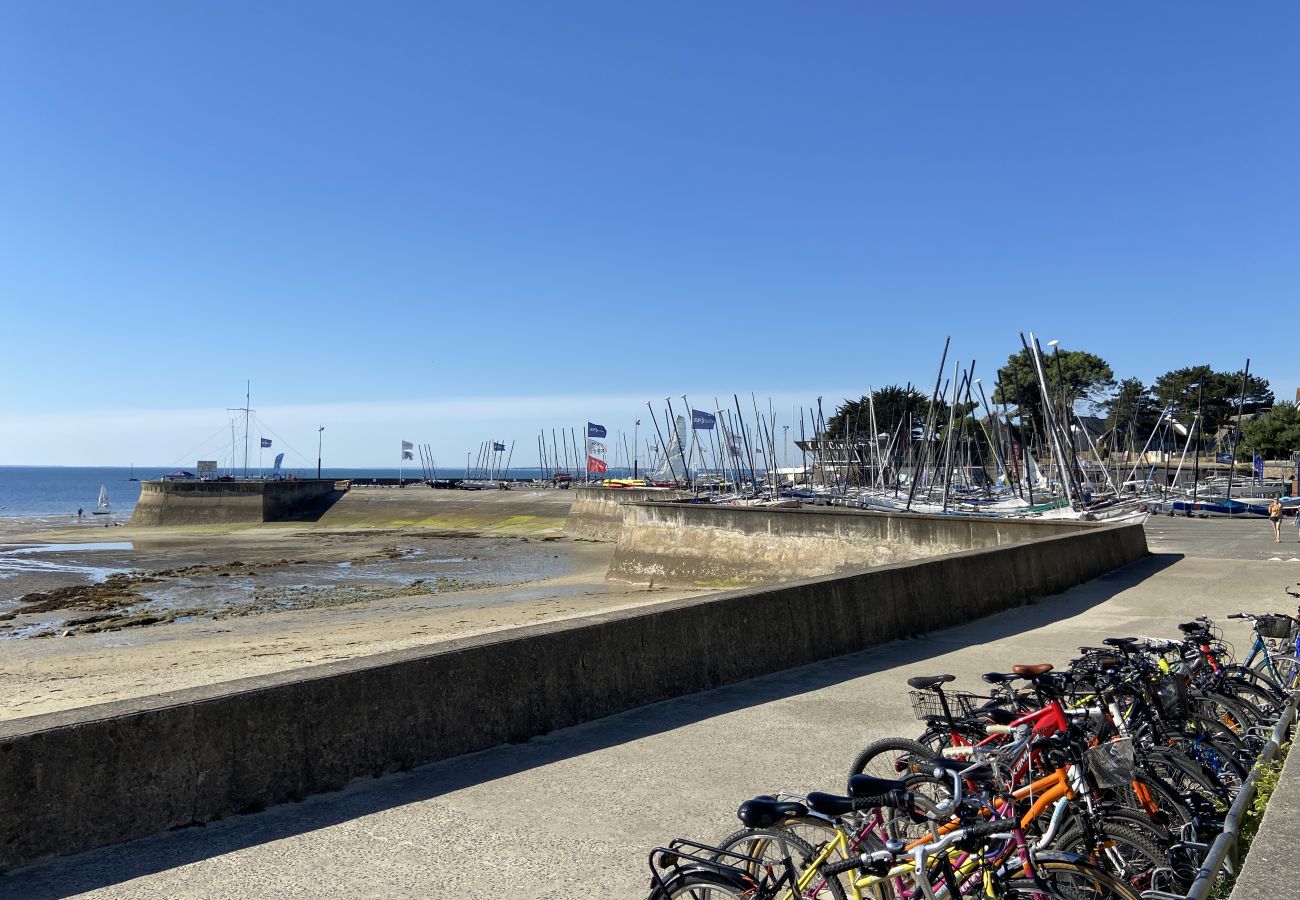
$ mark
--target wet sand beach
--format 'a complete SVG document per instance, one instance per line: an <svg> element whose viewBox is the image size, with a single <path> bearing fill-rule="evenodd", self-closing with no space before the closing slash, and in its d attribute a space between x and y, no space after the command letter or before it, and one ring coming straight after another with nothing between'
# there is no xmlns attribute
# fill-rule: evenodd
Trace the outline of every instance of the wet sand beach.
<svg viewBox="0 0 1300 900"><path fill-rule="evenodd" d="M107 528L58 519L5 521L0 527L0 558L12 563L0 581L0 719L9 719L435 643L498 629L616 609L683 595L607 584L604 576L614 544L572 540L562 533L571 494L566 491L460 492L413 489L355 488L318 521L242 526Z"/></svg>

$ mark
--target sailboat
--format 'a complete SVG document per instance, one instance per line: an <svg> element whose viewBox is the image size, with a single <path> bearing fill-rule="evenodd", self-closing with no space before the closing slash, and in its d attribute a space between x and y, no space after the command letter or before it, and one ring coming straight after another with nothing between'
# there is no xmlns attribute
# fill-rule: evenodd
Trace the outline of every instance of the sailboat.
<svg viewBox="0 0 1300 900"><path fill-rule="evenodd" d="M98 497L97 506L92 514L97 515L111 515L112 511L107 492L106 487L101 484Z"/></svg>

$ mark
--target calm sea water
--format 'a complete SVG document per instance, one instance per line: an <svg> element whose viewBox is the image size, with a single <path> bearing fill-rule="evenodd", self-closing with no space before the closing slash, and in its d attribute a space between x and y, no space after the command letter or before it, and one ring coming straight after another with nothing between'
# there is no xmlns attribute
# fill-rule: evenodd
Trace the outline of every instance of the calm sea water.
<svg viewBox="0 0 1300 900"><path fill-rule="evenodd" d="M101 484L106 488L115 519L123 521L130 516L139 497L139 484L129 478L156 479L175 467L64 467L0 466L0 517L20 516L73 515L81 507L88 517L95 507ZM321 475L330 478L395 478L399 476L398 468L368 469L324 468ZM524 479L538 477L538 469L520 468L503 473L503 477ZM439 478L458 478L464 476L464 471L438 469ZM407 478L420 478L419 466L404 469L402 473ZM295 470L284 471L302 477L315 477L315 470Z"/></svg>

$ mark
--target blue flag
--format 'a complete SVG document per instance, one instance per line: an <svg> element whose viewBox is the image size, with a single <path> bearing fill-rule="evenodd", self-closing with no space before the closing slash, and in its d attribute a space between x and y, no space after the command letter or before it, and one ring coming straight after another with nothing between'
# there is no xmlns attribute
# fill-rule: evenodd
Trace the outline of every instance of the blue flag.
<svg viewBox="0 0 1300 900"><path fill-rule="evenodd" d="M493 442L493 450L499 452L504 452L506 448L504 443L500 442Z"/></svg>
<svg viewBox="0 0 1300 900"><path fill-rule="evenodd" d="M402 450L402 460L413 460L413 455L412 451L406 450Z"/></svg>
<svg viewBox="0 0 1300 900"><path fill-rule="evenodd" d="M1256 476L1258 479L1262 480L1264 475L1264 462L1262 457L1257 452L1253 452L1252 457L1253 468Z"/></svg>
<svg viewBox="0 0 1300 900"><path fill-rule="evenodd" d="M605 438L607 435L607 431L604 426L588 422L587 425L587 438Z"/></svg>
<svg viewBox="0 0 1300 900"><path fill-rule="evenodd" d="M260 444L261 448L270 448L272 445L272 440L264 437L260 439Z"/></svg>
<svg viewBox="0 0 1300 900"><path fill-rule="evenodd" d="M696 430L711 430L715 428L716 416L707 412L698 410L692 409L692 428Z"/></svg>
<svg viewBox="0 0 1300 900"><path fill-rule="evenodd" d="M273 475L278 475L280 471L284 456L284 452L281 452L276 455L274 462Z"/></svg>

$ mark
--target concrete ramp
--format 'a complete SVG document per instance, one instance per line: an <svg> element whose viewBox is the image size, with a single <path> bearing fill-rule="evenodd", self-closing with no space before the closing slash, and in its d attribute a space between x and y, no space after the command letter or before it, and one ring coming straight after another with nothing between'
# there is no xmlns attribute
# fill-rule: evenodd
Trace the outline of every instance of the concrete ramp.
<svg viewBox="0 0 1300 900"><path fill-rule="evenodd" d="M667 489L612 489L601 486L574 487L570 492L573 496L572 505L565 523L565 531L571 536L593 540L610 541L618 540L623 520L621 509L629 503L664 502L693 497L689 492Z"/></svg>
<svg viewBox="0 0 1300 900"><path fill-rule="evenodd" d="M999 519L983 517L900 515L827 507L789 509L691 504L637 503L617 507L623 520L608 577L614 580L651 586L737 587L863 570L870 567L968 550L990 548L1104 527L1093 523Z"/></svg>
<svg viewBox="0 0 1300 900"><path fill-rule="evenodd" d="M129 522L131 526L221 525L273 522L321 514L344 495L347 483L326 479L289 481L141 481L141 494Z"/></svg>

